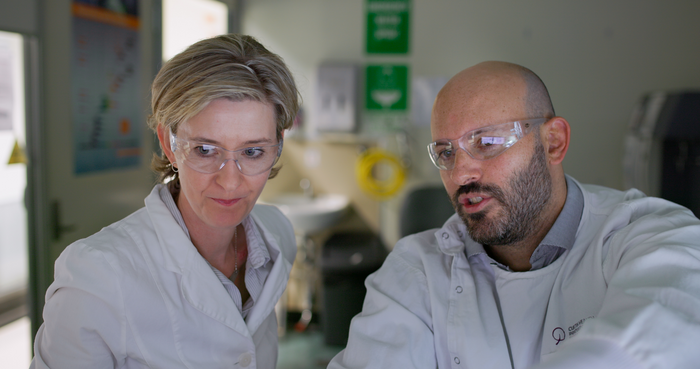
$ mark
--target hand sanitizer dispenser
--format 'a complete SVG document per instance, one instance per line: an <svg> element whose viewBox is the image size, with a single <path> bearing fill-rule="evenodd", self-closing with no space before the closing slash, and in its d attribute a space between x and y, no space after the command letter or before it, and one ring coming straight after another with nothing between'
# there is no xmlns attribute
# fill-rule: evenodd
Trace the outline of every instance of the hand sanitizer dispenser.
<svg viewBox="0 0 700 369"><path fill-rule="evenodd" d="M351 132L355 130L357 117L357 88L358 74L357 67L351 64L329 63L323 63L318 69L317 91L316 96L316 116L317 122L316 126L319 131L342 132Z"/></svg>

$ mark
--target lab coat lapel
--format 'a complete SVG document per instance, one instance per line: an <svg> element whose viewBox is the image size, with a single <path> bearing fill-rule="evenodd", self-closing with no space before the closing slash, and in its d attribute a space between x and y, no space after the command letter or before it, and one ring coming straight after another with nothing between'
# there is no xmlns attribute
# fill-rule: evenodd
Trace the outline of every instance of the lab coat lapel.
<svg viewBox="0 0 700 369"><path fill-rule="evenodd" d="M183 296L194 308L244 335L249 336L248 330L232 299L209 265L199 253L181 228L173 218L171 213L160 198L159 190L162 185L157 185L145 200L146 206L158 236L163 265L168 270L181 275L180 289Z"/></svg>
<svg viewBox="0 0 700 369"><path fill-rule="evenodd" d="M491 266L480 258L480 254L485 254L483 247L468 237L466 226L454 215L439 232L434 233L441 251L452 257L451 285L449 291L460 291L455 298L450 300L448 314L448 335L453 338L449 343L449 349L456 353L463 353L457 358L465 368L512 368L510 354L501 317L498 295L495 285L495 276ZM461 330L468 330L467 335ZM477 336L481 339L470 339Z"/></svg>
<svg viewBox="0 0 700 369"><path fill-rule="evenodd" d="M197 253L191 265L182 276L181 292L187 301L196 309L247 337L250 335L245 323L235 304L223 285L211 268L201 256Z"/></svg>

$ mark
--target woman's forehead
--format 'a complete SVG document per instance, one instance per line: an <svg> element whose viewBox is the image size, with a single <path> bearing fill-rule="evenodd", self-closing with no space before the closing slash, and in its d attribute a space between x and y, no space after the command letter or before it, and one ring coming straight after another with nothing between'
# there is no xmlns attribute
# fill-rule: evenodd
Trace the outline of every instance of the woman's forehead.
<svg viewBox="0 0 700 369"><path fill-rule="evenodd" d="M269 104L248 100L243 101L215 100L199 113L181 124L177 132L187 135L189 139L204 139L221 143L247 141L276 141L276 124L274 108Z"/></svg>

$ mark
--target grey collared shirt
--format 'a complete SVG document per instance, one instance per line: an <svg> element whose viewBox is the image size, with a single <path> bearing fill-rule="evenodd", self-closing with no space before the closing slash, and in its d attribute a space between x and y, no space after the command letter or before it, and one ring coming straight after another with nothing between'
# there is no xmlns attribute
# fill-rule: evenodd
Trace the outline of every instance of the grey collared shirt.
<svg viewBox="0 0 700 369"><path fill-rule="evenodd" d="M231 297L243 318L246 319L248 314L255 304L255 301L259 299L265 281L270 272L272 265L270 254L263 242L261 237L249 216L246 216L242 222L245 230L248 249L248 257L246 262L245 279L245 284L250 296L244 305L242 302L242 297L240 292L231 279L226 276L220 271L207 262L215 274L219 279ZM161 199L169 210L189 239L190 237L189 232L180 212L167 186L163 186L159 193Z"/></svg>
<svg viewBox="0 0 700 369"><path fill-rule="evenodd" d="M575 182L566 176L567 190L567 197L563 208L552 227L545 237L535 250L530 258L531 270L536 270L548 266L562 255L566 250L570 250L574 243L577 230L581 219L584 203L582 191Z"/></svg>

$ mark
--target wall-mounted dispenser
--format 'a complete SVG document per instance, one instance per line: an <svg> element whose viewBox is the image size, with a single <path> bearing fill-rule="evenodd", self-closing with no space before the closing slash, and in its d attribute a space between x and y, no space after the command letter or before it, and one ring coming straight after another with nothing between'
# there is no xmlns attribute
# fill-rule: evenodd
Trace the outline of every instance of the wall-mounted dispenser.
<svg viewBox="0 0 700 369"><path fill-rule="evenodd" d="M316 126L319 131L334 132L351 132L355 130L357 125L357 99L358 69L355 65L343 63L325 63L318 67L317 91L316 96L316 118L317 122Z"/></svg>

